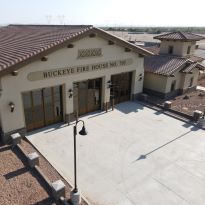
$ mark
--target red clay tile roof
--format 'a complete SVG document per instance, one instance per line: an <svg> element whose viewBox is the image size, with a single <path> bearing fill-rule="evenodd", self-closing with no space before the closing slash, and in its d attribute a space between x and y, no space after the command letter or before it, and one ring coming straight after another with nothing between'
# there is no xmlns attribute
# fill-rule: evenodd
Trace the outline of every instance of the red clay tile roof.
<svg viewBox="0 0 205 205"><path fill-rule="evenodd" d="M177 31L179 32L174 32L158 35L154 37L154 39L163 40L173 40L188 41L198 41L204 39L205 39L205 37L195 34L187 32L183 32Z"/></svg>
<svg viewBox="0 0 205 205"><path fill-rule="evenodd" d="M160 47L156 46L144 47L146 46L139 46L142 48L150 52L154 55L158 55L160 51ZM186 58L194 62L201 62L205 60L204 58L198 56L192 55Z"/></svg>
<svg viewBox="0 0 205 205"><path fill-rule="evenodd" d="M193 56L195 55L191 56L190 55L189 59L194 62L201 62L205 60L204 58L197 56Z"/></svg>
<svg viewBox="0 0 205 205"><path fill-rule="evenodd" d="M150 47L144 46L139 46L142 47L144 49L148 50L150 52L154 55L155 55L159 54L160 48L161 47L155 46L148 46Z"/></svg>
<svg viewBox="0 0 205 205"><path fill-rule="evenodd" d="M184 69L182 69L183 74L184 73L188 73L192 71L197 65L199 63L187 63L187 64Z"/></svg>
<svg viewBox="0 0 205 205"><path fill-rule="evenodd" d="M198 68L201 70L205 70L205 67L197 62L194 62L189 59L190 58L174 56L166 55L152 55L154 56L149 56L145 57L144 65L145 71L146 72L150 72L156 74L167 76L175 75L173 74L177 71L178 71L186 73L190 72L195 68L197 67Z"/></svg>
<svg viewBox="0 0 205 205"><path fill-rule="evenodd" d="M131 44L100 29L94 27L90 25L29 25L12 25L0 28L0 74L1 76L6 74L11 71L8 69L16 69L16 64L19 68L26 63L30 63L33 58L43 54L44 52L51 51L52 48L55 48L64 43L68 43L68 41L76 39L76 37L93 32L106 37L123 46L125 46L143 55L152 55L149 51L139 47Z"/></svg>
<svg viewBox="0 0 205 205"><path fill-rule="evenodd" d="M91 29L93 27L91 26L37 26L11 25L6 27L0 28L0 71L29 58L61 43L77 35L79 35L86 31Z"/></svg>

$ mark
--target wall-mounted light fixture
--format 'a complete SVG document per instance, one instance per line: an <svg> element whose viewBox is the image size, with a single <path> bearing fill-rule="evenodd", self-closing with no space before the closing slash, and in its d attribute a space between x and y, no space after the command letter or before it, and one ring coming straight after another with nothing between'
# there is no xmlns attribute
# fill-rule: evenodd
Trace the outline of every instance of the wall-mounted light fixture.
<svg viewBox="0 0 205 205"><path fill-rule="evenodd" d="M69 98L72 98L73 96L73 90L71 89L68 90Z"/></svg>
<svg viewBox="0 0 205 205"><path fill-rule="evenodd" d="M142 72L140 75L139 73L138 80L139 81L141 81L143 77L143 76Z"/></svg>
<svg viewBox="0 0 205 205"><path fill-rule="evenodd" d="M17 76L18 74L18 70L13 70L15 71L12 71L11 75L12 73L12 76Z"/></svg>
<svg viewBox="0 0 205 205"><path fill-rule="evenodd" d="M108 82L107 80L107 88L111 88L112 87L112 83L110 79Z"/></svg>
<svg viewBox="0 0 205 205"><path fill-rule="evenodd" d="M12 102L9 103L10 111L13 112L14 112L15 104Z"/></svg>

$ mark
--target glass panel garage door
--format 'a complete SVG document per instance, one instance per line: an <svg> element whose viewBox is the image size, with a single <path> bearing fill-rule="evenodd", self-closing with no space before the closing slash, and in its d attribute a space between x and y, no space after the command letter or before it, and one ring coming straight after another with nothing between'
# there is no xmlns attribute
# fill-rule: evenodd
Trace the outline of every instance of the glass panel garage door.
<svg viewBox="0 0 205 205"><path fill-rule="evenodd" d="M129 101L131 96L131 89L132 73L130 72L126 73L124 73L111 76L112 87L111 88L111 96L114 97L114 103L117 104L122 102Z"/></svg>
<svg viewBox="0 0 205 205"><path fill-rule="evenodd" d="M62 90L61 86L57 86L55 87L51 87L32 91L24 93L23 94L23 101L26 127L28 131L39 128L58 122L62 121L63 117L62 102Z"/></svg>
<svg viewBox="0 0 205 205"><path fill-rule="evenodd" d="M94 79L75 83L74 87L77 89L75 89L74 100L74 107L76 112L80 115L99 110L101 107L101 84L102 82L101 78L97 78L99 79Z"/></svg>

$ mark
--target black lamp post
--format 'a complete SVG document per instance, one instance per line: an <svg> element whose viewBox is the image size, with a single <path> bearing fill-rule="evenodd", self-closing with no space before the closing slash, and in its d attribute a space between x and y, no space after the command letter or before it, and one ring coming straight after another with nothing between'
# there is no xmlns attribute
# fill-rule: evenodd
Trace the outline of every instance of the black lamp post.
<svg viewBox="0 0 205 205"><path fill-rule="evenodd" d="M74 140L74 188L73 192L76 193L78 192L77 183L77 168L76 164L77 166L76 155L76 144L77 128L77 124L80 122L84 123L83 124L83 126L79 133L81 135L87 135L87 132L85 128L85 124L83 120L78 120L73 128Z"/></svg>

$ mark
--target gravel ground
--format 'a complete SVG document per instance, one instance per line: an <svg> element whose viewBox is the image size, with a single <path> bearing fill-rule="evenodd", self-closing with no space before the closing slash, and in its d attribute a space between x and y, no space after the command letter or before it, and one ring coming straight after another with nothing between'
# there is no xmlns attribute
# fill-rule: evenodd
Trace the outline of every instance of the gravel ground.
<svg viewBox="0 0 205 205"><path fill-rule="evenodd" d="M25 161L22 161L16 156L20 154L17 150L12 151L9 146L0 146L0 165L1 163L0 170L0 205L29 205L33 204L38 205L48 205L55 204L54 201L45 190L44 187L45 185L34 172L24 165Z"/></svg>
<svg viewBox="0 0 205 205"><path fill-rule="evenodd" d="M7 145L5 146L0 145L0 165L1 163L0 170L0 205L57 205L52 197L49 196L49 192L46 185L34 170L30 169L26 164L26 159L22 155L16 148L12 151L10 146ZM43 156L39 154L40 156L40 165L39 165L43 172L51 182L61 179L65 183L66 187L66 198L69 198L70 196L71 187L58 173L47 161ZM34 147L30 143L23 139L21 145L26 152L26 153L30 153L36 151ZM85 201L82 201L82 205L86 205Z"/></svg>
<svg viewBox="0 0 205 205"><path fill-rule="evenodd" d="M40 159L39 160L39 165L41 169L43 172L51 182L53 182L60 179L63 181L66 186L66 197L67 199L70 198L70 193L72 189L72 188L58 173L50 164L39 152ZM25 138L24 140L22 140L21 146L22 146L24 150L28 153L35 152L33 151L38 152ZM83 199L81 205L87 205L87 204Z"/></svg>
<svg viewBox="0 0 205 205"><path fill-rule="evenodd" d="M194 91L183 95L181 95L169 100L170 101L172 102L172 106L171 109L181 112L191 115L193 115L193 111L198 110L202 111L202 113L205 109L205 95L203 91ZM158 98L153 96L149 96L148 98L148 102L163 105L166 100ZM200 95L202 94L203 96Z"/></svg>
<svg viewBox="0 0 205 205"><path fill-rule="evenodd" d="M172 109L189 114L189 115L193 115L193 111L195 110L199 110L203 112L205 111L205 93L202 91L198 91L198 90L190 93L179 96L177 96L174 100L170 100L173 102L172 105ZM205 87L205 76L198 81L198 85L201 86ZM188 99L185 98L188 96Z"/></svg>
<svg viewBox="0 0 205 205"><path fill-rule="evenodd" d="M172 109L189 114L189 115L193 115L193 111L198 110L202 111L202 113L205 109L205 93L201 91L196 91L176 97L174 100L170 100L173 102L172 105ZM185 96L188 96L188 98L187 100ZM202 96L199 95L203 94L202 95Z"/></svg>

